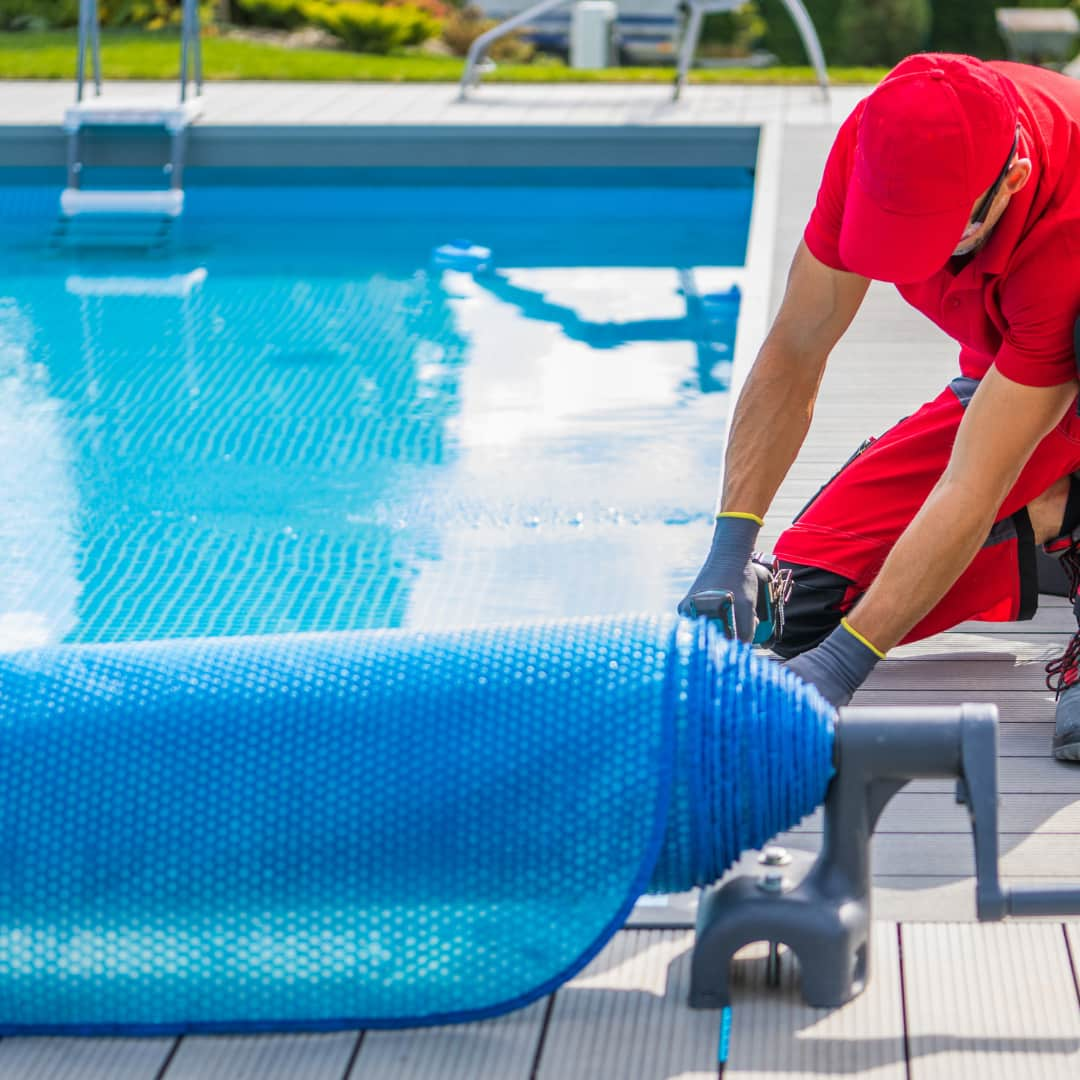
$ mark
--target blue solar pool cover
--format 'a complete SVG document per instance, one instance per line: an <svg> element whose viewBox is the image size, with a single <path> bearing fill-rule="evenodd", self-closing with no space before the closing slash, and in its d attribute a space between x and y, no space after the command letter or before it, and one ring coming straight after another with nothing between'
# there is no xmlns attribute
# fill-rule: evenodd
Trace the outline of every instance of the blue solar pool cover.
<svg viewBox="0 0 1080 1080"><path fill-rule="evenodd" d="M644 616L601 618L429 633L389 631L65 646L0 656L0 1029L4 1032L138 1033L391 1027L474 1019L517 1008L559 986L599 951L644 891L677 891L713 881L741 853L795 823L822 801L832 769L832 709L775 664L725 640L709 624Z"/></svg>

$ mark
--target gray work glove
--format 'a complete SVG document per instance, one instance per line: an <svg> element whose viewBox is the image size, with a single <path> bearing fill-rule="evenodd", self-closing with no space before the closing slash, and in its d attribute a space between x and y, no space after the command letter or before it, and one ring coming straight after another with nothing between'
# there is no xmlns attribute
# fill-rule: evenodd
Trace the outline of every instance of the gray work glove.
<svg viewBox="0 0 1080 1080"><path fill-rule="evenodd" d="M853 632L844 621L820 644L788 661L785 666L805 682L811 684L836 708L847 705L856 691L870 674L881 655Z"/></svg>
<svg viewBox="0 0 1080 1080"><path fill-rule="evenodd" d="M731 593L734 600L735 633L740 640L748 643L753 640L757 621L758 578L751 564L750 559L761 527L757 520L748 517L719 515L716 521L710 552L690 589L678 606L678 614L690 617L721 618L724 593Z"/></svg>

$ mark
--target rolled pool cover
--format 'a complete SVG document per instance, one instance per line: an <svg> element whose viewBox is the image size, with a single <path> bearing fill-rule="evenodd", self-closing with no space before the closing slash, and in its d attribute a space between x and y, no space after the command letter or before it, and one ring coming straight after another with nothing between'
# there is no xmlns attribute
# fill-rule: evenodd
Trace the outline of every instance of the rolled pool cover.
<svg viewBox="0 0 1080 1080"><path fill-rule="evenodd" d="M67 646L0 655L0 1032L9 1033L154 1033L393 1027L465 1021L507 1012L550 992L582 968L619 928L641 893L679 891L714 881L739 854L791 826L821 802L832 773L833 711L812 689L703 622L641 615L435 632L387 631Z"/></svg>

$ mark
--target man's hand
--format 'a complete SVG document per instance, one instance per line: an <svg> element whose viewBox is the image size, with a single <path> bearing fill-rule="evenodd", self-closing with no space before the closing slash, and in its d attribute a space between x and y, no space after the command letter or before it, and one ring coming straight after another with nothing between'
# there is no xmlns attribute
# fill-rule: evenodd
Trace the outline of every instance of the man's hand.
<svg viewBox="0 0 1080 1080"><path fill-rule="evenodd" d="M784 665L804 681L811 684L835 707L839 708L849 703L855 692L867 678L882 655L878 650L851 629L846 620L842 620L840 626L816 647L797 656Z"/></svg>
<svg viewBox="0 0 1080 1080"><path fill-rule="evenodd" d="M763 514L791 465L805 437L819 385L830 350L853 318L870 284L867 279L832 269L817 260L802 241L793 260L783 302L749 375L734 412L726 456L722 506L751 512L743 517L719 515L709 556L678 610L681 615L717 615L718 593L731 592L735 601L736 634L742 641L752 641L756 623L757 578L749 561Z"/></svg>
<svg viewBox="0 0 1080 1080"><path fill-rule="evenodd" d="M746 643L753 640L757 622L756 613L758 578L749 560L761 526L758 518L752 516L722 514L717 517L711 549L697 577L678 607L679 614L691 617L701 615L713 617L718 613L712 598L702 594L731 592L734 600L735 631L738 638Z"/></svg>

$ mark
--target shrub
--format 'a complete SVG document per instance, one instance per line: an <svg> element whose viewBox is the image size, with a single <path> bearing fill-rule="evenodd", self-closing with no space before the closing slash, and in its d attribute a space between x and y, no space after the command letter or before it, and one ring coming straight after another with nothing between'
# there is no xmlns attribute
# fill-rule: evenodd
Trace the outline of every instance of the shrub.
<svg viewBox="0 0 1080 1080"><path fill-rule="evenodd" d="M232 0L233 15L245 24L287 30L295 29L307 22L302 0Z"/></svg>
<svg viewBox="0 0 1080 1080"><path fill-rule="evenodd" d="M702 32L701 43L713 46L712 51L736 57L749 55L767 32L767 26L756 3L749 1L734 11L714 13L705 17Z"/></svg>
<svg viewBox="0 0 1080 1080"><path fill-rule="evenodd" d="M930 37L930 47L936 51L960 52L975 55L985 59L1001 58L1006 54L997 29L994 11L997 6L1011 6L1003 0L966 0L962 4L952 0L932 0L932 13Z"/></svg>
<svg viewBox="0 0 1080 1080"><path fill-rule="evenodd" d="M767 27L762 43L763 47L777 56L782 65L806 65L809 61L793 20L781 0L757 0ZM805 6L816 28L827 63L833 63L836 50L836 26L837 16L842 0L804 0Z"/></svg>
<svg viewBox="0 0 1080 1080"><path fill-rule="evenodd" d="M137 27L154 30L180 26L182 19L182 0L99 0L99 17L103 26L120 27ZM200 20L205 27L212 24L216 14L216 0L200 0L199 7Z"/></svg>
<svg viewBox="0 0 1080 1080"><path fill-rule="evenodd" d="M372 3L343 0L332 2L325 0L310 0L301 7L307 20L339 38L350 50L369 53L386 53L403 46L420 44L440 31L440 23L426 13L410 6L382 7Z"/></svg>
<svg viewBox="0 0 1080 1080"><path fill-rule="evenodd" d="M442 39L456 56L465 56L475 39L495 25L497 20L486 18L478 7L470 5L449 15L442 27ZM493 60L509 63L525 63L532 59L535 48L514 32L496 41L488 52Z"/></svg>
<svg viewBox="0 0 1080 1080"><path fill-rule="evenodd" d="M440 21L446 19L453 9L441 0L383 0L385 7L411 7L426 13L433 18Z"/></svg>
<svg viewBox="0 0 1080 1080"><path fill-rule="evenodd" d="M837 16L833 63L855 66L891 66L907 55L923 50L927 44L931 15L928 0L843 0Z"/></svg>
<svg viewBox="0 0 1080 1080"><path fill-rule="evenodd" d="M76 26L78 22L78 0L0 0L0 30L43 30Z"/></svg>

